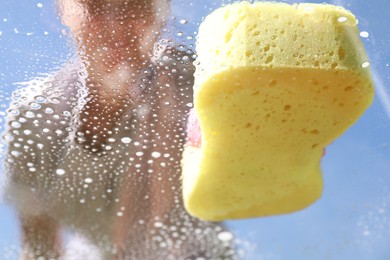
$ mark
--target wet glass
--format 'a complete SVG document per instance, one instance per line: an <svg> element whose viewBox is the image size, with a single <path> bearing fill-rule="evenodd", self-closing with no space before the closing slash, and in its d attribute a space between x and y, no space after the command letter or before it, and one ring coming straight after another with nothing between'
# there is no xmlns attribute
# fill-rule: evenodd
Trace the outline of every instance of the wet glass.
<svg viewBox="0 0 390 260"><path fill-rule="evenodd" d="M372 1L338 0L325 2L345 7L358 17L361 42L365 45L375 85L374 102L357 123L327 148L322 163L324 190L321 198L308 208L291 214L217 223L202 222L189 216L183 209L180 190L180 160L185 138L187 115L193 105L192 92L197 30L206 15L223 5L235 1L187 1L183 0L161 1L128 1L96 1L88 6L88 1L65 1L59 6L56 1L5 1L0 9L0 120L3 134L0 152L2 162L1 191L6 191L0 202L0 259L17 259L23 252L23 241L30 241L31 248L23 253L39 257L46 247L53 258L61 254L66 259L109 259L115 256L121 259L255 259L390 259L390 190L389 135L390 101L387 81L390 77L390 37L388 13L390 6L385 0ZM12 178L17 185L10 185L10 177L7 172L15 173ZM300 3L304 1L282 1L288 3ZM58 222L62 228L59 235Z"/></svg>

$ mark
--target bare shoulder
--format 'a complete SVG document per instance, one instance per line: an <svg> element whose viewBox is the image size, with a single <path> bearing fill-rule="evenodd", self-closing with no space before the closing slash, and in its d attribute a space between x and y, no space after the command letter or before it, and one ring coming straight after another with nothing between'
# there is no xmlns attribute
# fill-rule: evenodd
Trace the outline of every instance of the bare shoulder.
<svg viewBox="0 0 390 260"><path fill-rule="evenodd" d="M6 124L3 136L7 148L5 156L4 168L7 181L6 194L13 198L12 204L21 196L24 202L22 206L27 209L32 202L26 198L34 198L34 193L43 185L48 185L48 182L38 182L38 176L46 175L54 170L57 164L65 145L72 116L73 110L79 106L79 97L84 95L82 70L78 63L70 63L54 73L35 78L30 81L18 84L19 86L12 94L12 99L7 112Z"/></svg>

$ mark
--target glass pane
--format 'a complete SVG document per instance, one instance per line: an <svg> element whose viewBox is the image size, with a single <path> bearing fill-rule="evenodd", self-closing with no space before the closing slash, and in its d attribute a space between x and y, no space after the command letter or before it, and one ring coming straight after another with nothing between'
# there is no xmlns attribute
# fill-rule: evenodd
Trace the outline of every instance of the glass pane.
<svg viewBox="0 0 390 260"><path fill-rule="evenodd" d="M16 259L25 253L33 258L62 255L64 259L158 259L390 259L389 175L390 103L387 82L390 78L390 55L387 49L390 43L388 5L385 0L370 1L340 0L325 2L349 9L359 20L360 39L364 44L368 57L375 86L374 103L353 126L326 148L326 154L321 161L324 186L321 198L309 207L290 214L226 221L222 223L201 221L185 212L181 192L181 159L186 140L187 117L193 105L193 90L198 28L206 16L219 7L237 1L146 0L142 1L108 0L61 0L18 1L4 0L0 12L0 121L3 134L0 153L2 163L0 213L0 259ZM292 4L304 1L288 1L281 2Z"/></svg>

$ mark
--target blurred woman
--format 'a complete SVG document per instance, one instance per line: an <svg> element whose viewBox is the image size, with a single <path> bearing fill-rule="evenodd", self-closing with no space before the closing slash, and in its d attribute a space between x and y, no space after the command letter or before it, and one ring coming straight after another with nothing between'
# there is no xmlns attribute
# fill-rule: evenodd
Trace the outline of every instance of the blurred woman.
<svg viewBox="0 0 390 260"><path fill-rule="evenodd" d="M226 231L218 224L199 221L186 213L182 205L180 176L181 172L180 160L185 140L186 117L192 100L193 68L190 54L181 52L159 40L160 33L168 18L170 6L169 0L59 0L59 9L63 23L69 27L77 46L77 56L60 70L46 78L35 79L13 93L14 99L9 110L8 123L5 138L9 142L6 164L9 180L7 191L9 199L16 205L20 213L23 236L23 250L25 259L47 258L58 258L63 254L60 231L63 226L82 234L100 248L103 259L203 259L236 259L231 247L231 241L220 241L217 234Z"/></svg>

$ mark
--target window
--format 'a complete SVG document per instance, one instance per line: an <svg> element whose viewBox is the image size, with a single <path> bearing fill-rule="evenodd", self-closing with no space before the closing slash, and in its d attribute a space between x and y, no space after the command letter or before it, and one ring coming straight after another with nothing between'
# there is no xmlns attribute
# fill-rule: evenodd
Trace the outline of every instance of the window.
<svg viewBox="0 0 390 260"><path fill-rule="evenodd" d="M0 254L2 259L17 259L23 252L39 259L45 250L53 258L63 255L67 259L109 259L114 256L132 259L386 259L390 257L388 245L390 241L389 140L390 97L387 82L390 78L390 56L388 49L390 38L388 13L390 6L384 1L333 0L325 2L349 9L358 19L359 35L369 58L361 65L371 70L375 91L374 102L356 123L326 148L326 155L320 160L324 186L321 198L309 207L294 213L216 223L199 221L185 212L181 195L181 158L186 140L187 116L193 107L194 61L198 58L196 47L199 26L207 15L217 8L236 1L212 1L162 0L128 1L48 0L18 1L4 0L0 12L0 118L3 135L0 150L2 165L0 189L4 194L0 200ZM294 105L283 105L285 113L294 113ZM28 241L30 248L23 247L23 241ZM290 4L304 1L281 1ZM315 128L311 134L319 134ZM247 52L247 58L254 54Z"/></svg>

